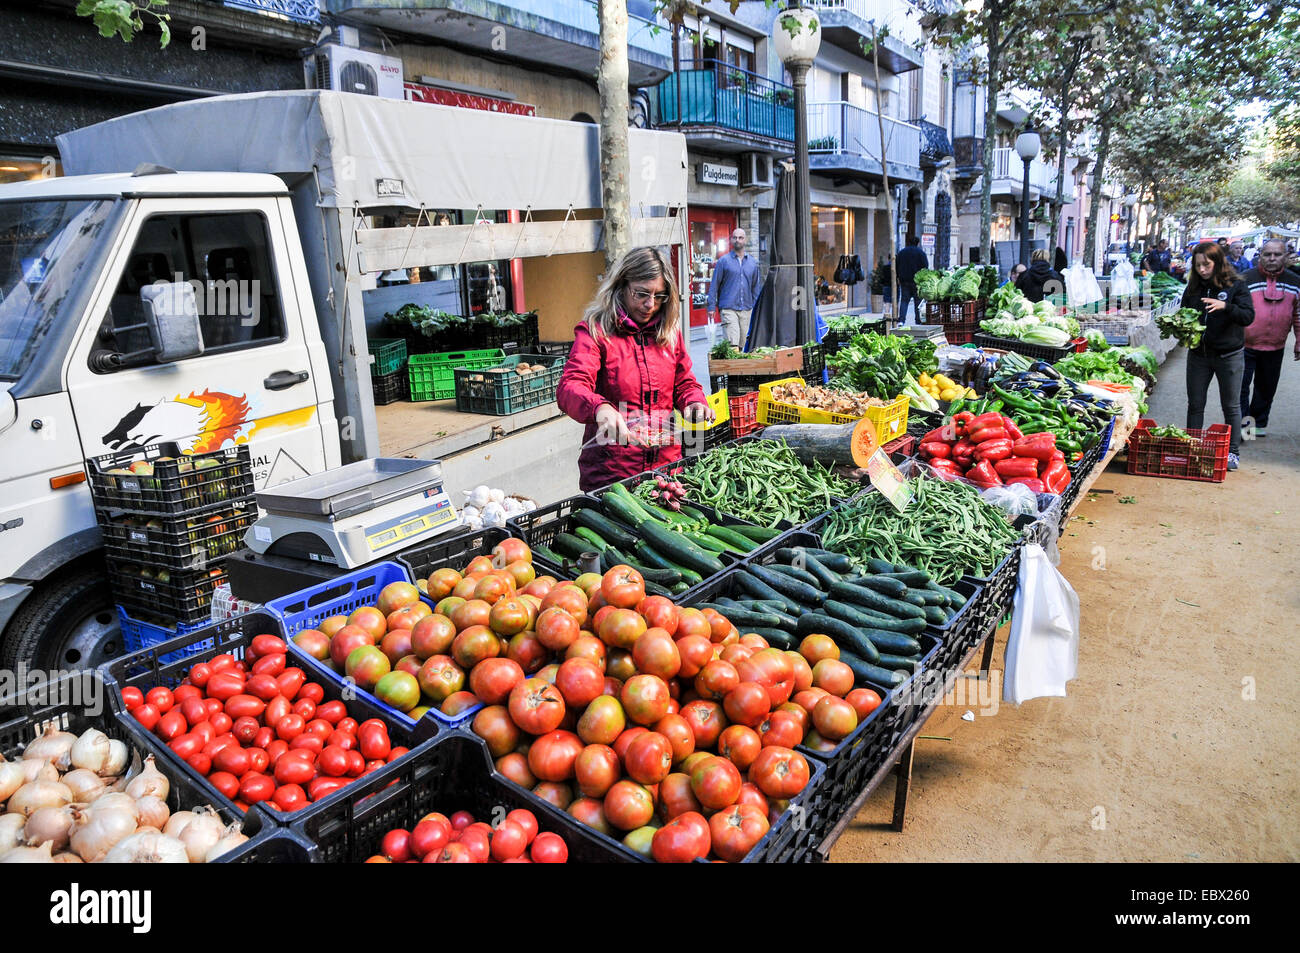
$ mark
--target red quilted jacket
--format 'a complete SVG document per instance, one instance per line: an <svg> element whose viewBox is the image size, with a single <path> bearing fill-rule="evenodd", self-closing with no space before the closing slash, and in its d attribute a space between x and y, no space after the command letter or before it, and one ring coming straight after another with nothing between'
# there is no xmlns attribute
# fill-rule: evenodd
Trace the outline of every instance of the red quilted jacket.
<svg viewBox="0 0 1300 953"><path fill-rule="evenodd" d="M655 325L642 329L625 317L624 332L597 340L583 323L575 327L575 343L566 362L557 391L557 403L568 416L585 425L583 449L578 460L581 489L585 492L681 458L681 446L649 447L595 444L595 412L605 402L624 413L630 427L636 427L637 417L645 417L652 428L666 428L673 409L682 410L691 403L705 402L705 393L693 374L691 360L680 332L672 347L661 347L654 342Z"/></svg>

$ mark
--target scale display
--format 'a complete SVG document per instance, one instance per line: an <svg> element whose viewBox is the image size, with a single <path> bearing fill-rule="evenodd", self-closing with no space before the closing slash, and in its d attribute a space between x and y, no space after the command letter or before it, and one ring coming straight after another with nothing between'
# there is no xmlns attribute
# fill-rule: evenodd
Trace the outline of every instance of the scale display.
<svg viewBox="0 0 1300 953"><path fill-rule="evenodd" d="M432 510L412 516L400 518L396 525L389 524L383 527L374 528L365 536L371 553L378 553L396 543L404 542L414 537L456 521L457 517L448 500L444 499L435 504Z"/></svg>

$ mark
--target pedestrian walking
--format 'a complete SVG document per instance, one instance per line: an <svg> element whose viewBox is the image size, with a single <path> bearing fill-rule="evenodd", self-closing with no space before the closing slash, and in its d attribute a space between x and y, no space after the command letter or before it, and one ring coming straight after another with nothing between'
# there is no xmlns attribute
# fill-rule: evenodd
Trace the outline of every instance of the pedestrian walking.
<svg viewBox="0 0 1300 953"><path fill-rule="evenodd" d="M1017 280L1017 286L1030 302L1040 302L1049 294L1063 294L1065 290L1064 276L1049 264L1049 253L1044 249L1037 249L1032 252L1030 266Z"/></svg>
<svg viewBox="0 0 1300 953"><path fill-rule="evenodd" d="M909 302L915 302L916 319L919 320L920 300L914 278L918 272L929 267L928 257L920 247L920 239L914 235L909 235L904 248L896 254L898 277L899 309L898 316L900 323L906 326Z"/></svg>
<svg viewBox="0 0 1300 953"><path fill-rule="evenodd" d="M736 228L731 235L730 249L716 260L709 290L706 308L706 317L716 312L728 342L737 347L743 347L747 339L752 310L757 300L760 287L760 271L757 260L745 253L747 236L743 228Z"/></svg>
<svg viewBox="0 0 1300 953"><path fill-rule="evenodd" d="M1181 306L1197 310L1206 329L1198 347L1189 351L1187 359L1188 412L1186 426L1190 429L1202 429L1208 388L1212 378L1218 378L1224 420L1231 428L1228 470L1238 469L1241 431L1241 391L1244 372L1244 329L1252 323L1255 316L1250 290L1227 261L1224 246L1208 240L1194 247L1187 287L1181 301Z"/></svg>
<svg viewBox="0 0 1300 953"><path fill-rule="evenodd" d="M1243 242L1239 241L1232 241L1228 247L1229 252L1227 260L1238 273L1240 275L1244 275L1252 266L1250 260L1246 255Z"/></svg>
<svg viewBox="0 0 1300 953"><path fill-rule="evenodd" d="M1262 247L1258 266L1247 271L1242 279L1250 290L1255 320L1244 331L1244 370L1241 391L1241 410L1243 421L1253 423L1255 437L1265 437L1272 403L1280 377L1288 335L1295 330L1294 360L1300 361L1300 278L1285 269L1286 249L1282 239L1269 239Z"/></svg>
<svg viewBox="0 0 1300 953"><path fill-rule="evenodd" d="M1169 273L1172 260L1172 254L1169 250L1169 243L1167 239L1161 239L1157 246L1149 251L1142 261L1142 267L1147 271L1153 273L1160 272Z"/></svg>

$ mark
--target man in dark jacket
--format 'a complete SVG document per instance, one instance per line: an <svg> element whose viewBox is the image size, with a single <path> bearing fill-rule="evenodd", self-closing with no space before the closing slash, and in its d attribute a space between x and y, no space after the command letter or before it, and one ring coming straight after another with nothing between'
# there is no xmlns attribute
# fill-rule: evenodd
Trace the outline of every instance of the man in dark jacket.
<svg viewBox="0 0 1300 953"><path fill-rule="evenodd" d="M1048 295L1059 295L1065 293L1065 283L1061 273L1052 268L1048 260L1048 252L1043 249L1037 249L1032 253L1030 266L1017 280L1016 285L1030 302L1041 302Z"/></svg>
<svg viewBox="0 0 1300 953"><path fill-rule="evenodd" d="M928 258L920 247L920 239L914 235L908 235L906 246L896 254L899 283L899 307L898 316L900 323L906 324L909 302L915 302L917 319L919 319L920 302L915 281L915 277L918 272L929 267Z"/></svg>
<svg viewBox="0 0 1300 953"><path fill-rule="evenodd" d="M1170 273L1172 255L1169 249L1169 241L1163 238L1155 248L1148 252L1142 263L1144 268L1153 273L1161 272Z"/></svg>

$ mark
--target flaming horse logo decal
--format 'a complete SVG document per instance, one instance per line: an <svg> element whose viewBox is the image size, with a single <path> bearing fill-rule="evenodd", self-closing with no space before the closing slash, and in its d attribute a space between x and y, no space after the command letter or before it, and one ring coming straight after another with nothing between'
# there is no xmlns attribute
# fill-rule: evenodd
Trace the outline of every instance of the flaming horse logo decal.
<svg viewBox="0 0 1300 953"><path fill-rule="evenodd" d="M237 396L205 389L204 392L162 400L152 405L138 404L121 419L115 427L101 438L104 444L116 451L138 449L161 440L180 441L182 453L203 453L217 450L228 444L248 443L259 426L258 422L249 420L252 409L246 395Z"/></svg>
<svg viewBox="0 0 1300 953"><path fill-rule="evenodd" d="M192 392L187 398L177 398L178 402L202 408L201 431L189 452L202 453L218 450L229 441L235 444L248 442L257 426L248 422L251 409L246 395L235 396L206 390L200 396Z"/></svg>

